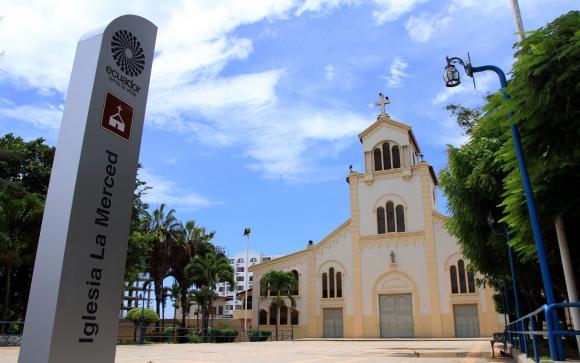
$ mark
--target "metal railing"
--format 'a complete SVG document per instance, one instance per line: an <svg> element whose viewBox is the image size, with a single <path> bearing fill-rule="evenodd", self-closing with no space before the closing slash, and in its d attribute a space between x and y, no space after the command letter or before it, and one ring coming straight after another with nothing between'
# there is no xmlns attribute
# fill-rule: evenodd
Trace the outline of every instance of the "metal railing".
<svg viewBox="0 0 580 363"><path fill-rule="evenodd" d="M271 340L275 340L275 337L270 330L263 331L248 329L247 336L242 329L233 329L228 327L210 328L206 330L197 327L183 328L178 325L173 325L157 326L153 325L143 326L139 324L125 323L121 323L119 327L119 334L117 338L118 343L123 344L141 344L153 342L160 343L217 343L240 342L249 341L253 342ZM293 340L293 332L290 330L280 330L278 336L280 340Z"/></svg>
<svg viewBox="0 0 580 363"><path fill-rule="evenodd" d="M528 338L531 338L533 350L534 358L536 362L540 362L540 355L538 337L547 338L548 342L550 356L553 361L565 360L564 348L562 342L562 337L576 336L580 336L580 330L574 330L570 324L568 330L562 329L557 314L558 309L580 308L580 302L563 302L565 303L546 304L534 311L506 325L507 338L511 344L529 356L530 354L528 342ZM540 319L543 313L544 319Z"/></svg>

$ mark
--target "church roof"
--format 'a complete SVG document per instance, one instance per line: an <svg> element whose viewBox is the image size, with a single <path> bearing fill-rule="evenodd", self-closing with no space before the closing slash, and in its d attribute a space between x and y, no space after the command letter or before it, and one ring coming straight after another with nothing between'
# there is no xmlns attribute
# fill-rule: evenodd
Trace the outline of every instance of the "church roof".
<svg viewBox="0 0 580 363"><path fill-rule="evenodd" d="M280 262L291 259L298 256L320 248L327 243L334 237L339 234L342 230L350 226L351 219L349 217L344 223L339 226L333 231L326 236L318 243L308 247L307 248L293 253L264 262L250 266L248 271L253 272L258 268L260 269L266 266L275 265Z"/></svg>
<svg viewBox="0 0 580 363"><path fill-rule="evenodd" d="M379 115L376 121L359 134L359 139L361 144L366 137L366 136L370 134L375 130L383 125L388 124L402 129L407 131L411 142L419 153L422 153L414 135L411 127L405 124L398 121L394 120L388 116Z"/></svg>

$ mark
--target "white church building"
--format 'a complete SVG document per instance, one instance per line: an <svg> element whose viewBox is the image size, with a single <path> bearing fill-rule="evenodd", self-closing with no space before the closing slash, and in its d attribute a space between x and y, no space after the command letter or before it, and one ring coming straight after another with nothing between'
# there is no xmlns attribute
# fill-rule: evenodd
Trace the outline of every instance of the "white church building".
<svg viewBox="0 0 580 363"><path fill-rule="evenodd" d="M381 97L381 112L376 121L359 135L363 150L364 172L349 172L348 179L351 217L320 241L298 252L250 267L256 282L271 269L293 272L299 281L297 291L293 291L297 304L296 309L283 308L280 315L281 325L293 326L295 337L369 337L480 337L503 331L503 318L494 311L491 288L476 285L477 275L468 271L469 262L462 257L457 242L444 228L445 217L437 209L436 191L437 179L432 167L420 157L421 151L410 126L394 120L384 112L385 99ZM260 302L255 295L252 311L254 327L259 323L261 329L274 329L277 311L269 308L271 298L266 291L260 291Z"/></svg>

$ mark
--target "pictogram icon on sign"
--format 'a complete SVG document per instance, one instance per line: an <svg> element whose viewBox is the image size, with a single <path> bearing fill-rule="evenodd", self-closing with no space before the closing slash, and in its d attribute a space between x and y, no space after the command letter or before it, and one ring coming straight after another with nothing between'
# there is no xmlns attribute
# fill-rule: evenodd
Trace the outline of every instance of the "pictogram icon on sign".
<svg viewBox="0 0 580 363"><path fill-rule="evenodd" d="M106 95L101 124L102 127L128 141L130 140L131 129L133 117L133 107L124 101L107 91Z"/></svg>

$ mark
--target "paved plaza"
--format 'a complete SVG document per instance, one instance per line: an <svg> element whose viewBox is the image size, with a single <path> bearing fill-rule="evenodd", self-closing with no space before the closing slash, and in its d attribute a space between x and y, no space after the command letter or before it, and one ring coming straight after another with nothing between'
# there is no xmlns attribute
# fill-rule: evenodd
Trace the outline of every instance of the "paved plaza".
<svg viewBox="0 0 580 363"><path fill-rule="evenodd" d="M317 362L386 362L428 362L463 363L506 362L505 359L497 358L498 350L496 345L496 358L492 360L489 340L454 340L325 340L308 340L277 342L235 343L213 344L157 344L141 346L135 345L125 345L117 347L116 363L151 363L244 362L252 363ZM17 363L18 347L1 347L0 352L0 363Z"/></svg>

